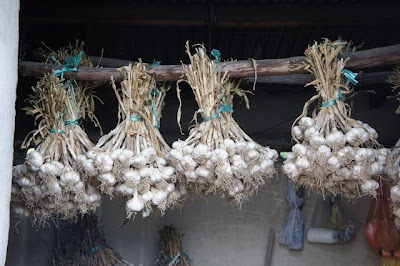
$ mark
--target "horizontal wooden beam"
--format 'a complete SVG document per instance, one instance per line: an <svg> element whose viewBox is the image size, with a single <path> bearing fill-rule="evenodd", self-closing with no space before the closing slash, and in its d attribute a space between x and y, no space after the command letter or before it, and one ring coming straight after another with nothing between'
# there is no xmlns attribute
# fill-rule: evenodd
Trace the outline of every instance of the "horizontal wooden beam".
<svg viewBox="0 0 400 266"><path fill-rule="evenodd" d="M223 62L219 64L220 71L228 73L230 77L249 77L254 76L255 72L254 63L257 63L257 76L281 75L305 73L304 70L291 71L291 66L301 63L306 57L302 56L289 58L277 59L266 59L254 61L250 60L244 60ZM400 44L390 46L359 51L345 54L343 57L350 59L346 66L353 69L362 69L379 66L400 63ZM114 77L115 80L121 80L122 78L118 70L114 68L98 68L80 67L78 72L66 72L64 75L65 78L80 80L107 81ZM159 65L157 66L148 66L149 72L153 73L157 81L175 81L182 78L182 65ZM41 76L45 73L61 68L61 66L27 61L23 61L19 63L19 74L23 76Z"/></svg>
<svg viewBox="0 0 400 266"><path fill-rule="evenodd" d="M258 77L256 81L263 84L274 84L295 85L304 85L309 82L313 80L312 74L289 74L287 75L275 75ZM384 71L382 72L377 72L365 73L361 72L357 77L357 79L361 85L365 85L382 84L386 83L388 76L393 73L390 71ZM248 77L244 79L249 83L253 83L256 79L253 77Z"/></svg>

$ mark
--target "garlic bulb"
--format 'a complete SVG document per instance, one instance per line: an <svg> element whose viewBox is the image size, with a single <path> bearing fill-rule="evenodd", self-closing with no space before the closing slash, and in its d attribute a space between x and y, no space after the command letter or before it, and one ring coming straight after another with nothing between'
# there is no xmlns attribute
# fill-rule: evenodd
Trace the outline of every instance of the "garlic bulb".
<svg viewBox="0 0 400 266"><path fill-rule="evenodd" d="M126 208L127 212L139 212L143 210L144 206L143 201L139 199L140 198L136 195L126 203Z"/></svg>

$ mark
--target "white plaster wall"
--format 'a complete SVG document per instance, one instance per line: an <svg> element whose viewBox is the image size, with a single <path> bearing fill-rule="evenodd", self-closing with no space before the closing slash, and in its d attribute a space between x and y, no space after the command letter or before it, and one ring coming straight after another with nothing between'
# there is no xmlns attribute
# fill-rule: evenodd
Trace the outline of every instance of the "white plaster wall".
<svg viewBox="0 0 400 266"><path fill-rule="evenodd" d="M1 127L0 134L0 152L1 156L0 165L0 253L0 265L4 264L6 259L9 228L9 213L10 199L11 177L13 154L14 126L17 78L18 60L18 30L19 0L1 0L0 3L0 94L2 98L0 112L0 123Z"/></svg>

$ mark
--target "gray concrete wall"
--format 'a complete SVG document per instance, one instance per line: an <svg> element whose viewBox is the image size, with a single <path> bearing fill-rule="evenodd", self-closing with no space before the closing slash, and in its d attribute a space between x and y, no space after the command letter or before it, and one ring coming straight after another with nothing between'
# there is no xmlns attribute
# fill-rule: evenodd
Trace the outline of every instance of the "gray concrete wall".
<svg viewBox="0 0 400 266"><path fill-rule="evenodd" d="M305 239L303 251L288 251L286 247L279 244L278 241L284 220L289 209L284 198L286 182L286 177L279 176L279 179L271 180L268 185L259 190L258 194L251 201L244 204L241 210L234 206L227 205L217 196L208 197L195 195L185 202L183 208L167 212L164 218L152 218L148 220L139 217L134 221L130 222L122 229L116 228L124 221L112 218L121 215L122 208L117 206L112 202L105 202L102 215L107 239L112 246L118 249L126 259L150 265L157 256L158 250L154 248L157 241L156 228L165 224L173 224L180 228L185 234L183 238L184 249L190 256L194 265L228 265L232 266L241 265L264 265L269 229L275 229L275 239L272 260L272 265L344 265L350 263L354 265L379 265L379 259L370 247L362 231L371 198L365 197L353 203L346 202L344 206L350 217L362 223L358 228L357 235L350 243L334 245L308 244ZM316 199L315 195L307 194L305 204L303 208L306 228L308 228L312 215Z"/></svg>
<svg viewBox="0 0 400 266"><path fill-rule="evenodd" d="M187 200L182 208L166 212L164 217L149 217L144 219L138 216L121 228L125 220L124 203L114 200L104 199L103 206L99 213L108 243L120 252L123 258L134 263L141 263L145 265L153 265L158 255L157 242L157 229L164 225L173 224L180 228L185 235L183 239L184 250L190 255L194 266L200 265L217 266L228 265L233 266L240 265L263 266L265 260L268 234L271 228L275 230L275 237L272 260L272 265L276 266L297 265L322 265L326 266L335 265L379 265L379 258L373 251L362 232L370 201L368 197L361 198L354 203L347 202L343 204L350 217L362 223L358 228L356 237L347 244L328 245L318 244L308 244L305 239L303 251L288 251L286 247L280 245L278 241L284 220L289 209L284 198L286 182L286 177L279 175L279 178L271 180L268 185L260 189L257 195L250 201L244 204L241 210L234 206L227 205L217 196L208 197L197 195L193 195ZM37 232L27 226L19 225L20 235L11 234L7 265L43 265L48 258L44 242L52 244L52 232L48 230ZM306 201L303 209L306 229L308 228L312 215L316 198L314 194L306 194Z"/></svg>

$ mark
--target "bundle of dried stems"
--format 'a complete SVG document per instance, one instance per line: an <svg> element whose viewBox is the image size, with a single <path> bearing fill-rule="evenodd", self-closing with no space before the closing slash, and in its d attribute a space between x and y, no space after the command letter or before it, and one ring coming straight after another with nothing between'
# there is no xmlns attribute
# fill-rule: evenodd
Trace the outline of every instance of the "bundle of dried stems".
<svg viewBox="0 0 400 266"><path fill-rule="evenodd" d="M261 146L252 140L240 127L232 117L233 98L235 94L244 97L248 106L248 102L245 92L239 88L239 83L229 80L227 74L219 72L217 63L209 58L204 47L197 44L195 49L196 53L193 56L187 43L186 51L191 61L191 65L183 65L186 81L191 87L199 108L194 117L196 124L191 130L186 140L179 140L174 142L167 159L177 170L180 175L179 179L190 188L194 188L207 194L219 192L224 197L229 200L233 200L239 205L248 198L275 173L274 162L277 158L277 152L270 148ZM178 114L178 123L180 124L181 111L179 107ZM197 124L197 114L204 120ZM180 99L179 86L177 86L179 101Z"/></svg>
<svg viewBox="0 0 400 266"><path fill-rule="evenodd" d="M172 225L168 225L170 226L165 226L159 230L160 240L159 239L160 257L158 263L159 265L178 266L190 266L190 260L188 256L182 249L182 242L181 237L183 236L177 228Z"/></svg>
<svg viewBox="0 0 400 266"><path fill-rule="evenodd" d="M86 81L83 85L72 80L67 81L59 77L54 73L46 75L37 82L36 86L32 88L33 92L29 99L31 106L24 108L26 114L34 116L37 128L29 133L22 144L22 148L27 149L35 145L35 150L29 149L25 163L13 167L13 194L12 199L16 206L14 210L17 215L28 216L33 213L34 221L39 220L40 224L55 214L61 214L63 218L71 220L76 219L78 213L85 213L98 207L100 203L100 195L91 180L79 174L79 170L76 164L77 158L94 146L80 125L81 121L87 117L97 125L97 119L94 114L95 98L93 87ZM71 53L76 55L77 51L63 50L57 54L59 60L71 57ZM76 60L74 67L78 67L78 62L87 62L86 56L81 54L83 61Z"/></svg>
<svg viewBox="0 0 400 266"><path fill-rule="evenodd" d="M126 209L129 217L141 211L143 216L147 216L153 211L153 207L163 213L167 208L174 207L179 201L181 194L175 186L176 178L174 168L167 165L164 157L170 148L161 135L158 129L165 97L166 87L164 86L159 89L152 75L148 73L145 65L140 61L139 63L120 68L121 73L124 77L119 90L114 81L112 83L119 105L118 117L119 121L115 129L101 138L94 148L78 159L81 166L87 176L97 177L101 183L101 190L111 195L127 196Z"/></svg>
<svg viewBox="0 0 400 266"><path fill-rule="evenodd" d="M381 148L376 140L378 136L377 132L367 124L350 118L351 108L343 99L352 92L351 83L356 84L355 74L345 68L346 63L349 59L339 59L338 55L342 54L346 49L346 42L325 40L321 43L315 43L305 51L306 61L300 66L312 74L316 79L305 86L315 86L317 94L307 101L301 114L295 121L292 127L292 136L297 143L292 147L292 152L288 153L282 169L298 186L303 185L325 196L327 192L337 195L342 195L348 198L354 198L366 193L375 195L379 184L376 180L380 178L383 173L389 149ZM310 105L317 101L316 107L312 112L312 117L307 117Z"/></svg>

